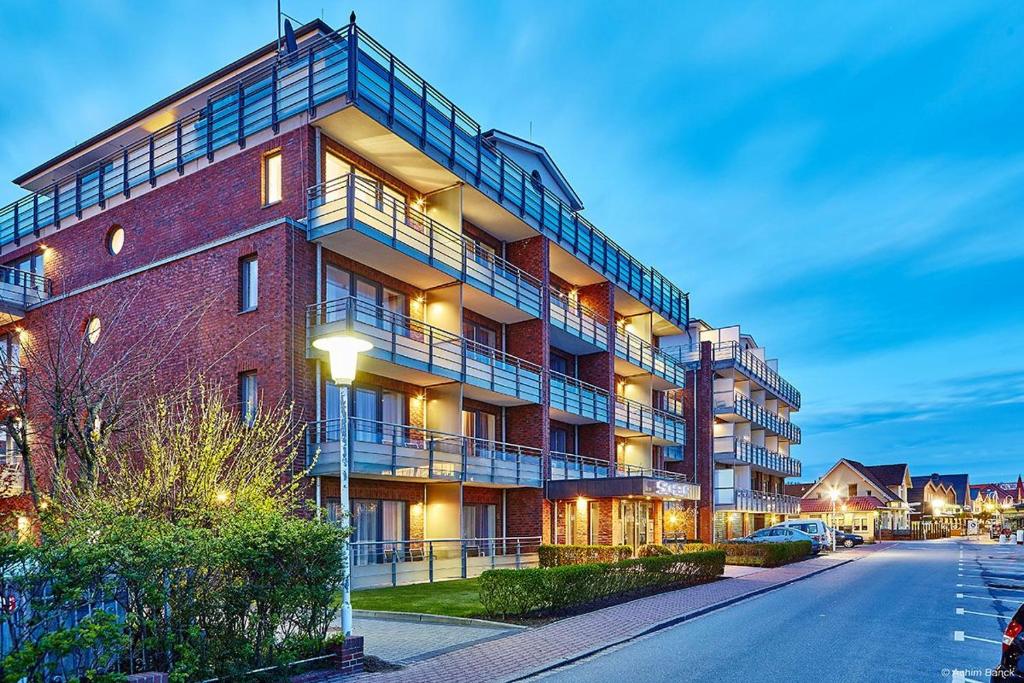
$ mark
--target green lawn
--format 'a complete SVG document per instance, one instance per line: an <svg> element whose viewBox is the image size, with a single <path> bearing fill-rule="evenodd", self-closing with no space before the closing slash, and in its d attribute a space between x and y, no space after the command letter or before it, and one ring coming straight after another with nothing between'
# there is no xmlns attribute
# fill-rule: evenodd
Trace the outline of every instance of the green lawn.
<svg viewBox="0 0 1024 683"><path fill-rule="evenodd" d="M473 578L393 587L353 591L351 596L353 609L384 611L413 612L462 617L484 617L484 609L479 600L479 579Z"/></svg>

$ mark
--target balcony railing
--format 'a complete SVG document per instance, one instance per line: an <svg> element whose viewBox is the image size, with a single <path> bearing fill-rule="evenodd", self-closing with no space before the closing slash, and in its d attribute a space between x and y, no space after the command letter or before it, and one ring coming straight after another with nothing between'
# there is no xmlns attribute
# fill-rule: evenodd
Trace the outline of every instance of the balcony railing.
<svg viewBox="0 0 1024 683"><path fill-rule="evenodd" d="M515 569L536 566L538 562L538 548L541 542L541 537L494 537L490 538L447 538L416 540L412 539L351 542L352 588L367 588L439 581L474 577L486 570L501 568Z"/></svg>
<svg viewBox="0 0 1024 683"><path fill-rule="evenodd" d="M369 355L407 367L438 375L534 403L541 403L541 367L537 365L355 297L349 297L311 305L307 309L307 339L311 343L316 337L338 332L357 332L370 339L375 344Z"/></svg>
<svg viewBox="0 0 1024 683"><path fill-rule="evenodd" d="M752 490L728 488L715 488L715 506L720 509L733 510L739 512L760 512L776 514L800 514L800 503L799 498L783 494Z"/></svg>
<svg viewBox="0 0 1024 683"><path fill-rule="evenodd" d="M0 498L14 495L18 495L24 492L25 488L25 484L23 464L12 460L11 456L5 454L2 460L0 460ZM20 458L20 454L16 457Z"/></svg>
<svg viewBox="0 0 1024 683"><path fill-rule="evenodd" d="M688 478L682 474L655 468L650 468L624 463L611 463L590 457L558 452L550 452L550 480L563 480L596 479L616 477L638 477L642 476L670 481L686 482Z"/></svg>
<svg viewBox="0 0 1024 683"><path fill-rule="evenodd" d="M747 440L734 437L716 437L714 445L715 456L721 455L761 469L777 473L787 477L799 477L802 473L802 466L801 461L754 444Z"/></svg>
<svg viewBox="0 0 1024 683"><path fill-rule="evenodd" d="M350 472L354 475L382 476L500 484L536 487L542 486L541 450L524 446L446 433L415 426L395 424L359 418L350 418ZM340 421L335 419L310 423L307 432L307 465L312 467L311 475L330 476L338 473Z"/></svg>
<svg viewBox="0 0 1024 683"><path fill-rule="evenodd" d="M313 239L345 229L354 229L386 245L463 281L536 317L541 315L541 281L499 257L479 249L461 234L447 227L391 195L378 193L377 185L352 173L308 189L309 235Z"/></svg>
<svg viewBox="0 0 1024 683"><path fill-rule="evenodd" d="M721 342L713 345L714 361L731 361L749 376L756 380L760 385L796 409L800 409L801 399L801 393L782 377L764 361L748 350L742 350L737 342Z"/></svg>
<svg viewBox="0 0 1024 683"><path fill-rule="evenodd" d="M617 329L615 351L618 357L628 362L664 379L678 387L685 387L685 364L673 357L664 353L658 348L636 335L621 329Z"/></svg>
<svg viewBox="0 0 1024 683"><path fill-rule="evenodd" d="M598 422L608 422L609 416L609 393L603 389L563 374L551 371L549 375L549 402L551 407Z"/></svg>
<svg viewBox="0 0 1024 683"><path fill-rule="evenodd" d="M777 435L793 443L801 443L801 432L800 428L788 420L756 403L740 392L731 392L724 396L716 393L715 404L715 410L716 414L729 413L734 413L752 422L756 425Z"/></svg>
<svg viewBox="0 0 1024 683"><path fill-rule="evenodd" d="M550 321L556 327L582 340L602 349L608 349L608 320L588 307L555 288L550 287Z"/></svg>
<svg viewBox="0 0 1024 683"><path fill-rule="evenodd" d="M208 96L204 107L52 184L49 188L0 208L0 247L17 241L72 215L81 216L83 210L119 195L128 197L133 187L148 183L155 186L160 175L184 172L186 163L204 157L213 162L216 152L269 128L276 132L282 122L300 114L316 115L318 106L347 100L510 211L679 327L688 323L688 296L669 280L625 251L547 188L533 184L528 173L511 158L484 141L481 126L362 30L351 24L333 33L303 42L301 48L224 84Z"/></svg>
<svg viewBox="0 0 1024 683"><path fill-rule="evenodd" d="M617 395L616 400L616 425L622 428L643 433L667 441L680 444L685 443L685 420L679 416Z"/></svg>
<svg viewBox="0 0 1024 683"><path fill-rule="evenodd" d="M0 303L21 312L36 304L40 303L52 295L52 281L48 278L38 274L21 269L4 266L0 266Z"/></svg>

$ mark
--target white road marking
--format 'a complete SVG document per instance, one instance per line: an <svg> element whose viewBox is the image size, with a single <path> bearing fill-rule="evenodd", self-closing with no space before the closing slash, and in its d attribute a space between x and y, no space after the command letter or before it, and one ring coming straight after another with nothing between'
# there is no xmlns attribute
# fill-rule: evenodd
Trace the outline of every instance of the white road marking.
<svg viewBox="0 0 1024 683"><path fill-rule="evenodd" d="M968 614L975 615L991 617L999 619L1007 618L1006 616L989 613L967 610L963 608L957 608L957 615L963 615Z"/></svg>
<svg viewBox="0 0 1024 683"><path fill-rule="evenodd" d="M1001 602L1013 604L1019 604L1019 601L1015 600L1009 600L1000 598L996 598L987 596L975 596L958 593L957 596L958 599L971 599L986 600L994 602Z"/></svg>

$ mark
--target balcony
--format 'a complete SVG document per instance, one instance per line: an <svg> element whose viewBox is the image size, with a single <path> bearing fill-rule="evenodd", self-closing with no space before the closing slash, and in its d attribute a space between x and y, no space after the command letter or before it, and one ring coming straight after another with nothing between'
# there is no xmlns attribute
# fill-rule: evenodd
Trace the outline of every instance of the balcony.
<svg viewBox="0 0 1024 683"><path fill-rule="evenodd" d="M800 499L792 496L753 490L726 488L715 489L715 510L792 515L799 514L800 510Z"/></svg>
<svg viewBox="0 0 1024 683"><path fill-rule="evenodd" d="M777 414L752 401L749 397L739 392L721 392L715 395L715 415L730 421L748 420L758 427L793 443L800 444L801 436L801 431L799 427Z"/></svg>
<svg viewBox="0 0 1024 683"><path fill-rule="evenodd" d="M24 471L22 463L14 461L10 455L6 455L0 462L0 498L21 495L25 490L25 484ZM20 459L20 455L14 457Z"/></svg>
<svg viewBox="0 0 1024 683"><path fill-rule="evenodd" d="M737 342L721 342L713 345L713 356L716 367L731 365L778 398L784 401L798 411L801 404L801 395L799 391L780 376L778 372L750 351L742 350Z"/></svg>
<svg viewBox="0 0 1024 683"><path fill-rule="evenodd" d="M623 463L611 463L607 461L569 453L551 452L549 457L550 471L546 486L547 496L552 499L564 499L582 495L586 497L625 497L634 495L676 500L699 500L700 488L698 484L688 482L685 475L664 470Z"/></svg>
<svg viewBox="0 0 1024 683"><path fill-rule="evenodd" d="M596 386L556 372L549 372L549 402L551 410L561 411L552 415L555 419L574 424L605 423L609 422L609 393Z"/></svg>
<svg viewBox="0 0 1024 683"><path fill-rule="evenodd" d="M655 389L661 390L684 387L686 370L685 364L639 337L622 329L616 329L615 355L617 359L641 371L650 373L655 377L665 381L656 383ZM634 374L620 371L620 364L617 360L616 373L621 374Z"/></svg>
<svg viewBox="0 0 1024 683"><path fill-rule="evenodd" d="M576 355L582 355L608 349L608 320L572 297L552 287L550 291L550 320L552 327L552 344Z"/></svg>
<svg viewBox="0 0 1024 683"><path fill-rule="evenodd" d="M437 377L466 383L466 396L506 405L541 402L541 367L513 356L355 297L350 297L307 306L307 343L318 337L341 332L355 332L371 341L375 346L367 354L363 366L367 371L424 386L438 383Z"/></svg>
<svg viewBox="0 0 1024 683"><path fill-rule="evenodd" d="M541 450L535 448L445 433L414 426L393 424L351 417L349 435L352 446L350 454L350 473L354 476L425 481L446 481L511 486L538 487L542 485ZM311 476L337 476L339 469L339 455L340 421L335 419L310 423L307 432L307 464Z"/></svg>
<svg viewBox="0 0 1024 683"><path fill-rule="evenodd" d="M656 443L661 445L680 444L685 443L685 421L682 417L663 410L657 409L633 400L616 396L616 419L615 423L618 430L625 430L626 435L646 435L654 437Z"/></svg>
<svg viewBox="0 0 1024 683"><path fill-rule="evenodd" d="M440 285L449 277L465 282L478 292L467 291L465 304L505 323L519 322L529 317L541 318L541 282L498 256L480 250L462 235L390 195L378 193L375 185L363 178L350 174L308 189L308 234L310 240L321 242L329 248L424 289Z"/></svg>
<svg viewBox="0 0 1024 683"><path fill-rule="evenodd" d="M800 477L802 473L802 466L801 461L778 453L761 446L756 445L746 440L733 437L717 437L714 442L714 451L715 461L720 463L748 465L756 469L785 477Z"/></svg>
<svg viewBox="0 0 1024 683"><path fill-rule="evenodd" d="M0 326L22 319L29 308L46 300L52 293L52 283L50 279L28 271L0 265Z"/></svg>

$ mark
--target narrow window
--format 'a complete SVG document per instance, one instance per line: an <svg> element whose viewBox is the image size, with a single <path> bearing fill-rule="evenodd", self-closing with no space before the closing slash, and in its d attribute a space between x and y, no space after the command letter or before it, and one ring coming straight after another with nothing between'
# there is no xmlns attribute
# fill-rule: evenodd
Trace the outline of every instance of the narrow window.
<svg viewBox="0 0 1024 683"><path fill-rule="evenodd" d="M255 310L258 304L258 261L257 256L253 255L240 259L240 304L239 308L240 312L245 312Z"/></svg>
<svg viewBox="0 0 1024 683"><path fill-rule="evenodd" d="M107 237L107 249L111 255L116 255L120 253L124 245L125 239L125 231L121 226L114 224L108 232Z"/></svg>
<svg viewBox="0 0 1024 683"><path fill-rule="evenodd" d="M258 402L257 392L258 393L257 375L255 371L247 371L239 374L239 391L241 411L242 423L248 426L254 424Z"/></svg>
<svg viewBox="0 0 1024 683"><path fill-rule="evenodd" d="M263 159L263 205L266 206L274 204L282 200L282 156L279 150L265 155Z"/></svg>
<svg viewBox="0 0 1024 683"><path fill-rule="evenodd" d="M95 345L99 340L102 328L100 319L96 316L93 316L88 319L86 326L86 338L90 345Z"/></svg>

